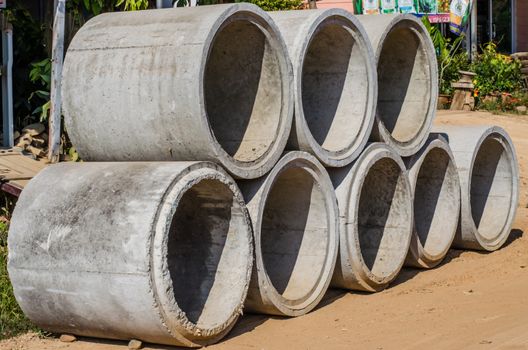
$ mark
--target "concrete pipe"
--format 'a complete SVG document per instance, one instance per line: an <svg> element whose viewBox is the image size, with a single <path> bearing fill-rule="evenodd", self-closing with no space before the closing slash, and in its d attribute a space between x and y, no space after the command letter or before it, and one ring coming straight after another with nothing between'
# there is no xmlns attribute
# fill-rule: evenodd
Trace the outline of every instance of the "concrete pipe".
<svg viewBox="0 0 528 350"><path fill-rule="evenodd" d="M270 13L285 39L293 66L294 78L295 116L293 129L287 148L312 152L324 165L333 167L347 165L359 155L369 138L374 120L377 96L377 79L373 51L365 31L355 16L342 9L328 9L322 10L282 11Z"/></svg>
<svg viewBox="0 0 528 350"><path fill-rule="evenodd" d="M14 212L9 235L9 273L17 300L25 314L39 327L52 332L116 339L138 339L148 342L192 347L196 347L216 342L230 330L241 313L250 280L252 264L252 236L249 218L241 193L230 176L214 164L199 162L142 163L144 162L64 164L52 166L39 173L24 190Z"/></svg>
<svg viewBox="0 0 528 350"><path fill-rule="evenodd" d="M364 15L358 17L368 34L374 49L377 65L378 87L378 96L376 118L373 129L372 140L385 142L392 147L402 156L409 156L417 152L426 142L436 110L438 90L438 76L435 50L427 30L418 19L411 15L394 15L372 16Z"/></svg>
<svg viewBox="0 0 528 350"><path fill-rule="evenodd" d="M293 114L293 74L286 47L279 31L269 16L255 5L240 3L212 6L113 13L102 14L87 22L78 32L69 47L64 65L63 92L65 121L69 134L81 157L86 160L109 161L124 161L209 160L221 163L234 176L242 178L255 178L267 173L281 156L289 136Z"/></svg>
<svg viewBox="0 0 528 350"><path fill-rule="evenodd" d="M401 158L387 145L380 143L373 143L368 146L356 161L347 167L329 170L335 189L339 206L340 228L340 243L339 256L332 282L333 287L373 292L383 290L397 275L404 263L410 244L413 226L413 206L411 190L405 166Z"/></svg>
<svg viewBox="0 0 528 350"><path fill-rule="evenodd" d="M454 241L454 246L462 248L492 251L500 248L508 238L518 205L519 179L518 165L514 147L509 135L502 128L494 126L435 126L435 131L442 133L447 138L453 153L458 170L461 187L461 210L459 226Z"/></svg>
<svg viewBox="0 0 528 350"><path fill-rule="evenodd" d="M423 268L431 268L439 264L448 252L454 238L458 224L460 208L460 184L457 170L452 153L445 139L436 134L432 134L422 149L415 155L405 160L408 170L408 175L413 193L414 209L414 230L408 255L406 261L406 265Z"/></svg>
<svg viewBox="0 0 528 350"><path fill-rule="evenodd" d="M319 302L328 288L336 262L338 242L338 214L337 205L331 182L326 171L316 158L305 152L288 152L266 177L251 181L243 180L238 182L244 195L252 221L255 245L255 260L251 282L246 303L246 310L261 313L290 316L299 316L311 311Z"/></svg>

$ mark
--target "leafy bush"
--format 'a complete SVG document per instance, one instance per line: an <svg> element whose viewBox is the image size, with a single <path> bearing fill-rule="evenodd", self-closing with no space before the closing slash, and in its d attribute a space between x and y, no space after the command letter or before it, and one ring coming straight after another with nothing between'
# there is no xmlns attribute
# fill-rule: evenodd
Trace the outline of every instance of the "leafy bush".
<svg viewBox="0 0 528 350"><path fill-rule="evenodd" d="M482 52L474 61L471 66L471 70L477 74L474 80L475 87L479 95L485 96L493 92L513 92L521 88L521 78L520 63L509 56L501 54L497 52L495 43L491 42L482 47Z"/></svg>
<svg viewBox="0 0 528 350"><path fill-rule="evenodd" d="M303 0L238 0L235 2L247 2L252 3L262 8L263 10L268 11L293 10L296 9L301 9L303 4Z"/></svg>
<svg viewBox="0 0 528 350"><path fill-rule="evenodd" d="M454 91L451 86L451 82L456 81L460 78L459 70L467 70L470 66L467 53L461 49L461 46L464 36L460 36L453 40L444 36L436 25L431 24L426 16L422 17L422 21L427 29L432 40L436 52L438 68L439 88L439 92L442 94L450 94Z"/></svg>

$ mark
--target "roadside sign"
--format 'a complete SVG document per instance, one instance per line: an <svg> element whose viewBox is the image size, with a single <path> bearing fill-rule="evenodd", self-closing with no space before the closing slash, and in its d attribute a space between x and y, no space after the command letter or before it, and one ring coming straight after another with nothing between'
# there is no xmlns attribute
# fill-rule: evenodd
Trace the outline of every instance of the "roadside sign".
<svg viewBox="0 0 528 350"><path fill-rule="evenodd" d="M7 0L0 0L0 8L6 8L6 4Z"/></svg>

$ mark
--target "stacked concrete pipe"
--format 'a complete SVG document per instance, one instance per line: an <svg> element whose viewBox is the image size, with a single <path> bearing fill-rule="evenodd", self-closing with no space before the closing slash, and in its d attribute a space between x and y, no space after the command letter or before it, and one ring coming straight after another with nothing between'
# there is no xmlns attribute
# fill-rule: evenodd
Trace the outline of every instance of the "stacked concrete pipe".
<svg viewBox="0 0 528 350"><path fill-rule="evenodd" d="M502 128L495 126L435 126L434 130L442 134L447 139L452 150L457 167L461 186L461 207L460 222L454 242L454 246L462 248L492 251L500 248L508 238L517 208L519 186L518 181L519 173L517 160L513 144L509 136Z"/></svg>
<svg viewBox="0 0 528 350"><path fill-rule="evenodd" d="M208 160L220 163L234 176L242 178L256 178L268 172L278 160L287 142L293 117L292 68L281 34L269 16L255 5L240 3L224 5L102 14L92 19L83 26L72 40L65 59L63 78L63 104L66 126L72 141L85 161L107 161Z"/></svg>
<svg viewBox="0 0 528 350"><path fill-rule="evenodd" d="M451 150L446 140L433 133L422 149L416 154L405 160L408 170L408 174L413 194L414 228L409 251L406 261L407 265L424 268L432 268L441 262L450 248L455 235L459 219L460 205L460 184L457 170Z"/></svg>
<svg viewBox="0 0 528 350"><path fill-rule="evenodd" d="M277 164L267 176L254 180L239 180L238 182L243 193L252 222L255 246L255 259L253 274L246 304L246 311L289 316L297 316L305 314L315 308L324 295L330 283L336 262L338 243L338 209L331 181L324 167L311 155L305 152L288 152Z"/></svg>
<svg viewBox="0 0 528 350"><path fill-rule="evenodd" d="M287 148L311 152L326 166L336 167L347 165L356 158L363 149L371 133L376 108L377 92L377 81L373 50L364 29L355 16L342 9L328 9L322 10L282 11L269 13L284 37L293 66L295 110L294 125Z"/></svg>
<svg viewBox="0 0 528 350"><path fill-rule="evenodd" d="M357 16L368 34L374 50L377 68L378 86L378 96L376 116L376 120L373 127L372 140L384 142L390 146L400 155L406 157L418 152L427 139L436 110L438 91L438 76L435 50L428 32L421 22L413 15L399 15L370 16L369 15Z"/></svg>
<svg viewBox="0 0 528 350"><path fill-rule="evenodd" d="M388 145L380 143L373 143L368 146L356 161L347 167L329 169L338 201L340 221L340 242L339 257L332 282L333 287L374 292L384 289L396 277L403 265L409 248L413 227L413 206L411 188L403 161Z"/></svg>
<svg viewBox="0 0 528 350"><path fill-rule="evenodd" d="M241 313L250 280L252 264L252 236L250 223L242 196L233 179L217 165L201 162L131 163L117 162L79 164L65 163L47 168L37 175L24 190L14 211L9 234L9 273L17 300L25 314L38 326L48 331L117 339L140 339L147 342L194 347L216 342L230 330Z"/></svg>

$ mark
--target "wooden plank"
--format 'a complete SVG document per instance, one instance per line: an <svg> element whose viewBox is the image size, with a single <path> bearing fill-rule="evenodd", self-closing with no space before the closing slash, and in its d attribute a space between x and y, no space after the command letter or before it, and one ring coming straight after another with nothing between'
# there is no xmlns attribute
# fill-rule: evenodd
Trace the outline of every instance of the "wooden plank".
<svg viewBox="0 0 528 350"><path fill-rule="evenodd" d="M52 64L50 98L49 141L49 145L48 158L50 162L55 163L59 161L60 138L61 132L61 84L63 63L64 43L65 13L65 0L58 0L54 21L53 29L52 52Z"/></svg>
<svg viewBox="0 0 528 350"><path fill-rule="evenodd" d="M23 189L35 175L47 166L46 162L35 160L12 150L4 150L0 152L0 189L3 191L15 196L18 196Z"/></svg>

